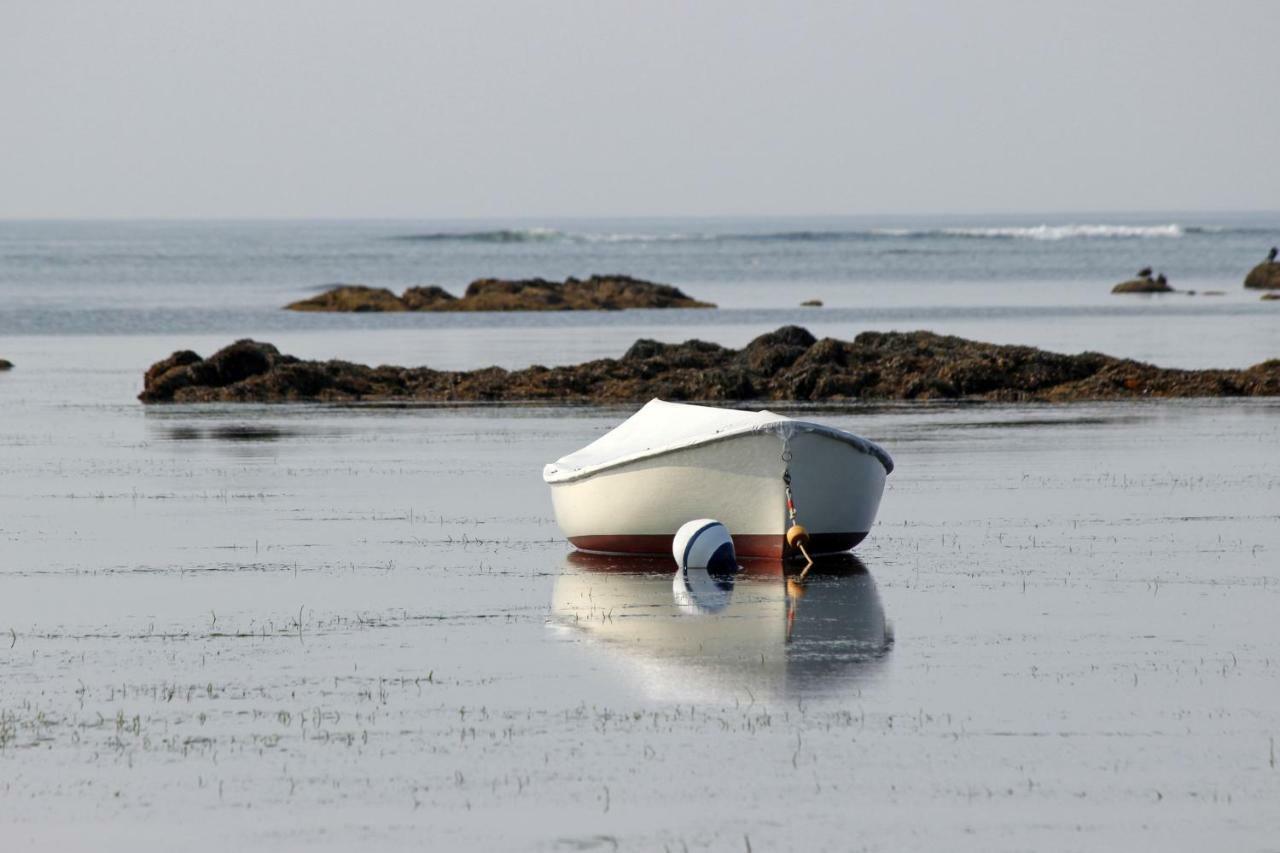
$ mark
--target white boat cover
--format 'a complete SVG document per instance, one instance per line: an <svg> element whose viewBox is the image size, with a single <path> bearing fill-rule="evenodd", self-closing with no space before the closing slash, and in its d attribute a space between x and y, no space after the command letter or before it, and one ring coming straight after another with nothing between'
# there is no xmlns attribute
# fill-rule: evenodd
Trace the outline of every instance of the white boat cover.
<svg viewBox="0 0 1280 853"><path fill-rule="evenodd" d="M758 432L774 432L784 437L800 432L818 432L842 441L879 459L888 473L894 469L890 455L873 442L844 431L810 422L797 420L766 410L756 412L668 402L655 398L617 427L590 444L544 467L544 482L553 483L577 479L628 462L745 433Z"/></svg>

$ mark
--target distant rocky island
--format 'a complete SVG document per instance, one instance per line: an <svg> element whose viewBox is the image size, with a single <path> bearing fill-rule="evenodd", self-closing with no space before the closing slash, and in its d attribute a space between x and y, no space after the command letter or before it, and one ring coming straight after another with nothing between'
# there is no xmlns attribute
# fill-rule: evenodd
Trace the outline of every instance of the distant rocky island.
<svg viewBox="0 0 1280 853"><path fill-rule="evenodd" d="M13 365L10 361L0 358L0 371L6 371L12 369Z"/></svg>
<svg viewBox="0 0 1280 853"><path fill-rule="evenodd" d="M1280 290L1280 261L1267 260L1254 267L1247 275L1244 282L1244 287L1248 289Z"/></svg>
<svg viewBox="0 0 1280 853"><path fill-rule="evenodd" d="M1114 294L1141 293L1172 293L1176 290L1169 285L1166 277L1162 272L1153 278L1152 267L1145 267L1137 273L1135 278L1116 284L1110 291Z"/></svg>
<svg viewBox="0 0 1280 853"><path fill-rule="evenodd" d="M1280 396L1280 358L1240 370L1178 370L1095 353L1062 355L1026 346L995 345L927 332L864 332L851 341L817 338L799 326L784 326L737 350L697 340L673 344L644 339L635 342L621 358L600 359L573 366L445 371L423 367L367 366L341 361L306 361L282 354L271 344L242 339L207 358L180 350L146 371L142 402L276 402L295 401L542 402L607 403L642 402L654 397L692 401L795 401L914 400L1066 401L1180 397Z"/></svg>
<svg viewBox="0 0 1280 853"><path fill-rule="evenodd" d="M1116 284L1111 292L1115 294L1136 293L1172 293L1177 291L1165 281L1146 278L1138 278Z"/></svg>
<svg viewBox="0 0 1280 853"><path fill-rule="evenodd" d="M1150 293L1166 293L1183 292L1194 296L1195 290L1179 291L1170 286L1163 272L1153 277L1152 267L1148 266L1140 270L1135 278L1116 284L1110 291L1114 294ZM1277 259L1280 249L1272 248L1264 261L1252 268L1246 276L1244 282L1244 288L1271 291L1280 290L1280 263ZM1273 293L1269 292L1262 295L1263 301L1280 298ZM1223 291L1212 290L1204 291L1202 295L1223 295Z"/></svg>
<svg viewBox="0 0 1280 853"><path fill-rule="evenodd" d="M288 304L286 309L298 311L340 312L479 311L532 311L617 310L633 308L715 308L714 304L693 299L674 286L655 283L622 275L594 275L584 280L571 277L561 283L538 278L519 280L483 279L471 282L461 298L434 285L411 287L399 296L388 289L356 285L338 285L316 296Z"/></svg>

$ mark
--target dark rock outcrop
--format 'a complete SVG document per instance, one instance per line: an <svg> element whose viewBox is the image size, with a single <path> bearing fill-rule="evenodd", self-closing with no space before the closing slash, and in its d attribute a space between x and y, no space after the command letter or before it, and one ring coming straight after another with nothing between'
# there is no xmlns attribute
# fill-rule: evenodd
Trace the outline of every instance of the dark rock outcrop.
<svg viewBox="0 0 1280 853"><path fill-rule="evenodd" d="M298 311L337 312L398 312L408 310L403 299L386 288L375 288L362 285L340 285L310 298L291 303L285 308Z"/></svg>
<svg viewBox="0 0 1280 853"><path fill-rule="evenodd" d="M622 357L553 368L538 366L512 371L494 367L468 371L357 365L342 361L310 362L281 354L270 344L242 340L203 360L189 351L176 353L147 370L143 402L278 401L375 401L472 402L495 401L640 402L652 397L696 401L945 400L967 398L999 401L1112 399L1161 397L1280 396L1280 359L1241 370L1175 370L1095 353L1063 355L1024 346L994 345L926 332L866 332L849 341L815 338L803 328L788 326L759 337L739 351L695 339L678 344L639 339Z"/></svg>
<svg viewBox="0 0 1280 853"><path fill-rule="evenodd" d="M570 278L561 284L540 279L509 281L489 279L471 282L461 302L460 310L615 310L631 308L707 308L715 305L690 298L676 287L649 282L623 275L591 276L585 280Z"/></svg>
<svg viewBox="0 0 1280 853"><path fill-rule="evenodd" d="M13 365L10 361L4 359L0 359L0 371L6 371L12 369Z"/></svg>
<svg viewBox="0 0 1280 853"><path fill-rule="evenodd" d="M563 282L554 282L538 278L521 280L482 279L472 282L461 299L437 286L411 287L400 298L387 289L353 285L340 286L308 299L286 305L289 310L342 312L363 311L524 311L617 310L631 308L707 308L716 306L689 297L676 287L646 281L623 275L604 275L581 280L572 277Z"/></svg>
<svg viewBox="0 0 1280 853"><path fill-rule="evenodd" d="M437 285L408 287L401 299L404 305L405 310L414 311L425 311L448 310L451 305L457 302L457 297Z"/></svg>
<svg viewBox="0 0 1280 853"><path fill-rule="evenodd" d="M1262 294L1261 300L1266 301L1280 300L1280 292L1271 291L1273 292L1267 292Z"/></svg>
<svg viewBox="0 0 1280 853"><path fill-rule="evenodd" d="M1247 275L1244 282L1244 288L1253 289L1280 290L1280 261L1264 261L1253 268Z"/></svg>
<svg viewBox="0 0 1280 853"><path fill-rule="evenodd" d="M801 307L823 307L823 301L818 299L811 299L800 302Z"/></svg>
<svg viewBox="0 0 1280 853"><path fill-rule="evenodd" d="M1117 284L1111 290L1112 294L1135 293L1166 293L1175 291L1164 279L1153 279L1145 277L1141 277Z"/></svg>

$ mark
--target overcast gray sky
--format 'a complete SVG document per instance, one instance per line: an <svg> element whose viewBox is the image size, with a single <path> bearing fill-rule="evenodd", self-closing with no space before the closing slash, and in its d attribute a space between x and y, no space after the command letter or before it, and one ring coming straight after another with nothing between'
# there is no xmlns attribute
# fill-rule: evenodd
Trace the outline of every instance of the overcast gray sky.
<svg viewBox="0 0 1280 853"><path fill-rule="evenodd" d="M990 2L986 3L518 2L64 2L0 1L0 217L367 216L404 217L749 214L1280 208L1280 4L1273 2Z"/></svg>

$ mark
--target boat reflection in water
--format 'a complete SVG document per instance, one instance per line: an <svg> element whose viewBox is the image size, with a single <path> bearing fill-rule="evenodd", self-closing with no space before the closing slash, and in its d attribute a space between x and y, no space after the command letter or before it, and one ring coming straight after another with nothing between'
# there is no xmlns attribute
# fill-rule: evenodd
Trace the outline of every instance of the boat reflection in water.
<svg viewBox="0 0 1280 853"><path fill-rule="evenodd" d="M697 697L756 699L798 694L836 694L855 689L881 667L892 645L892 635L874 580L862 562L849 553L821 559L800 583L797 571L779 561L748 560L738 574L714 576L703 570L676 571L674 562L666 558L600 555L575 552L568 556L553 589L553 623L570 638L585 638L637 675L649 695L682 702Z"/></svg>

